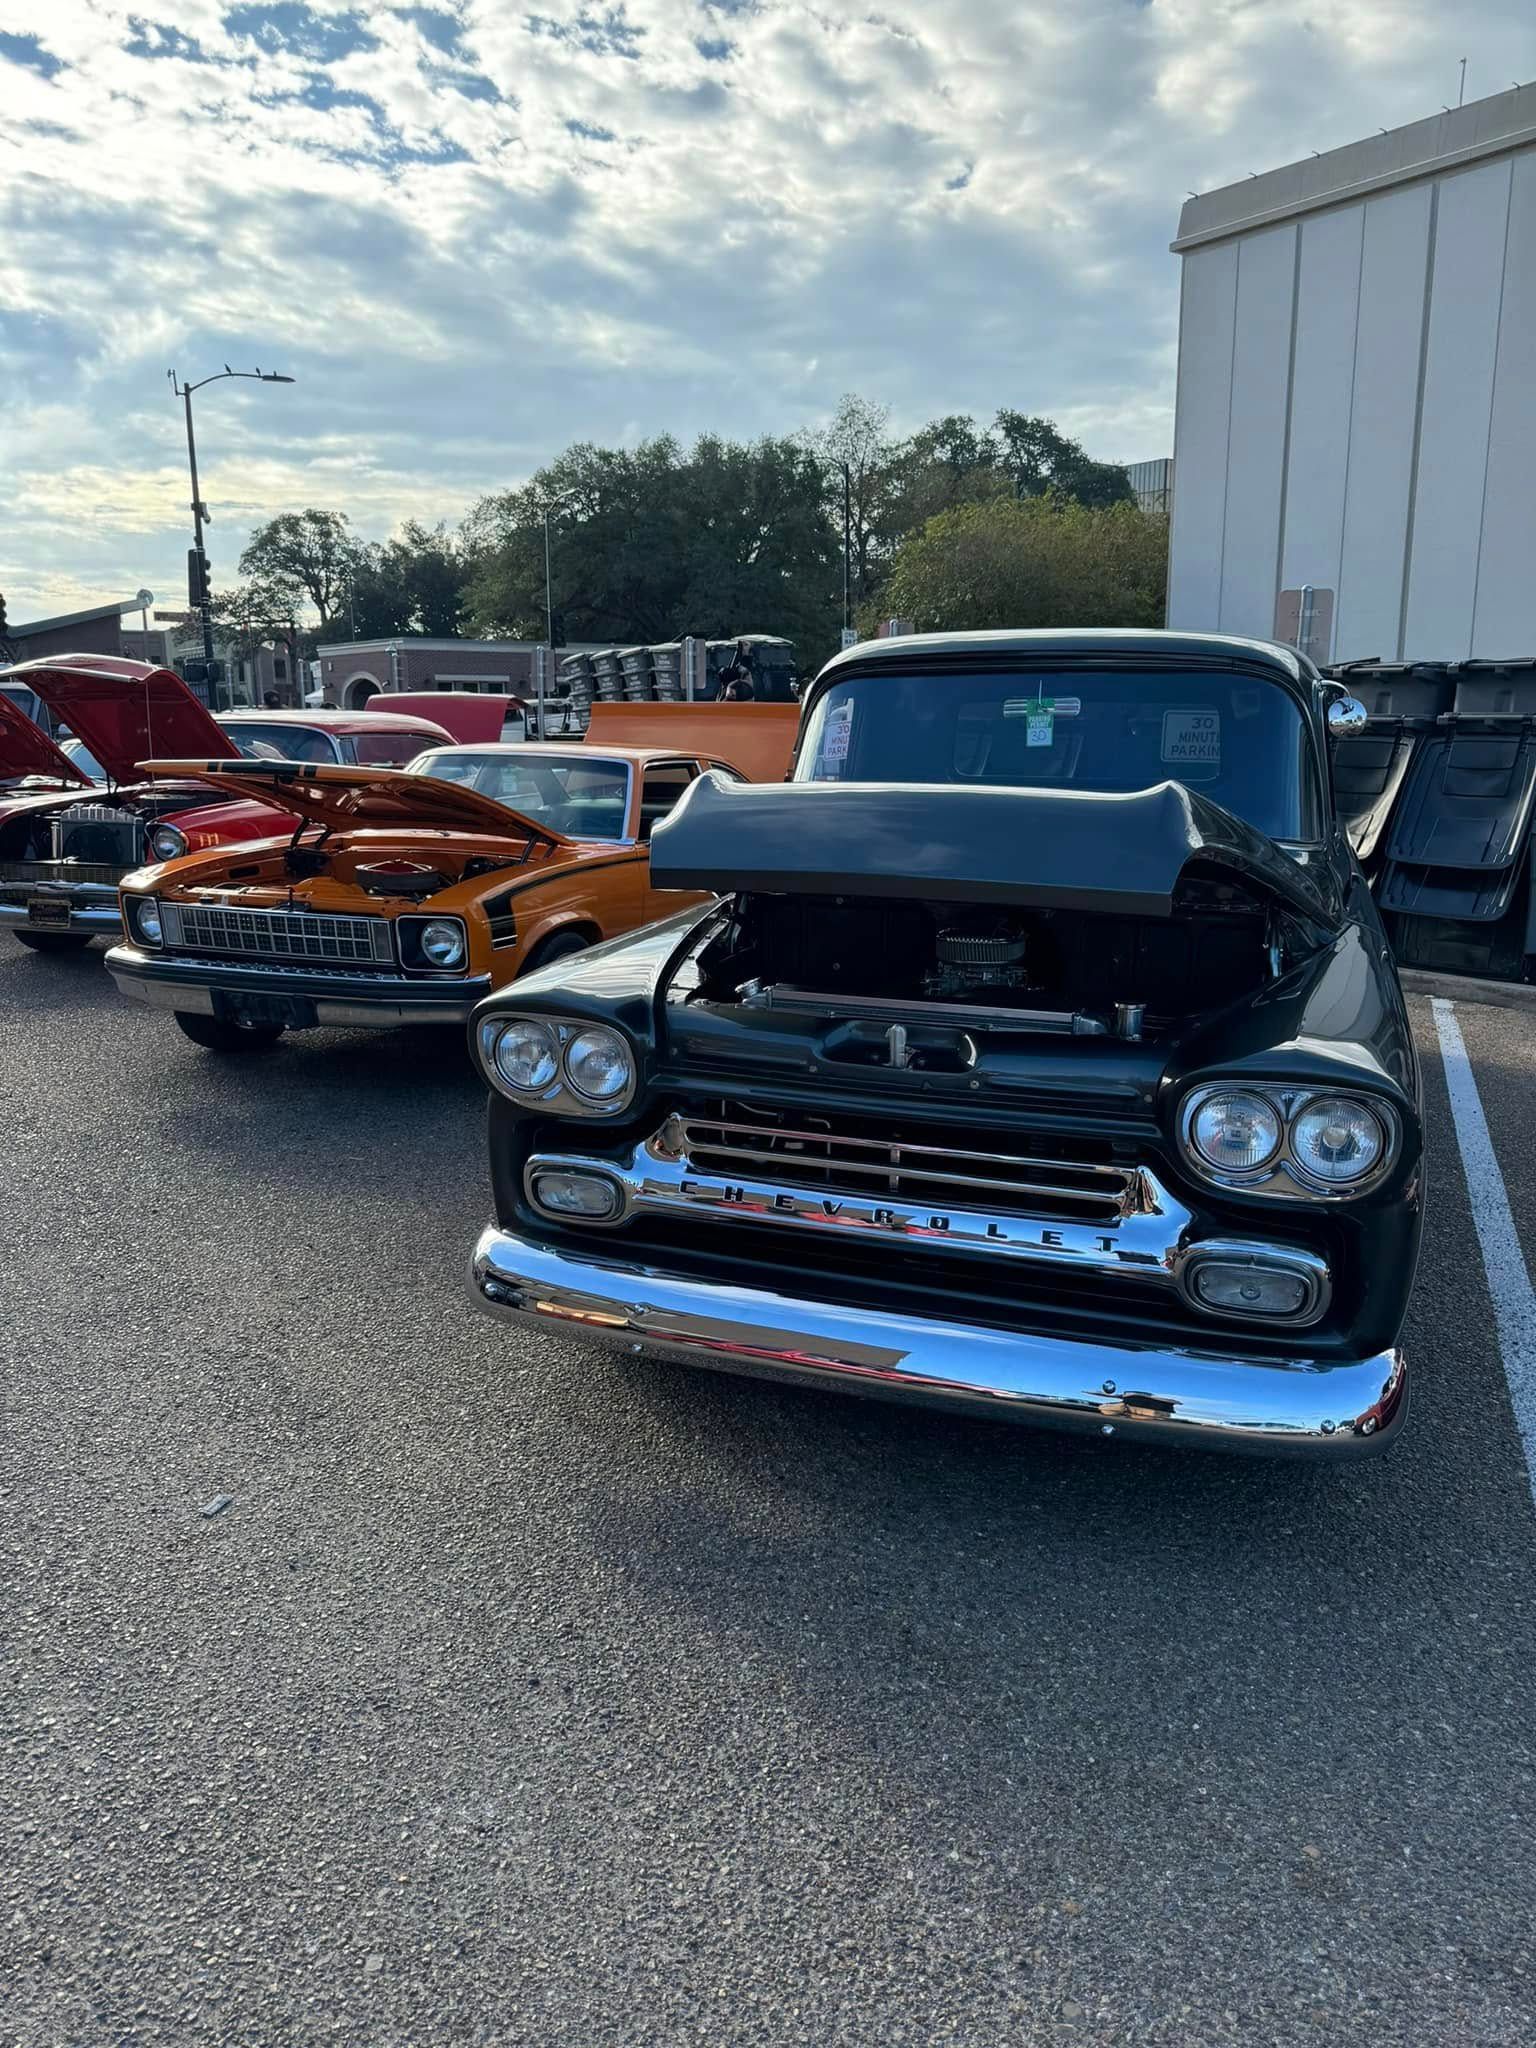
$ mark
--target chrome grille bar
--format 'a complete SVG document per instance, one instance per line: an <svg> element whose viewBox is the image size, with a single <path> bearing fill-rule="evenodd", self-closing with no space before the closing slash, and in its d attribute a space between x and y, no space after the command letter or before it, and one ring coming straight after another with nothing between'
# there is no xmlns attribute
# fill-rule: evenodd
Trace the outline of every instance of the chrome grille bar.
<svg viewBox="0 0 1536 2048"><path fill-rule="evenodd" d="M136 811L108 804L82 801L52 815L64 822L71 823L89 822L136 825L139 821L139 815Z"/></svg>
<svg viewBox="0 0 1536 2048"><path fill-rule="evenodd" d="M383 917L229 907L209 904L163 901L161 911L167 943L180 949L236 957L256 957L282 961L340 962L373 966L393 964L391 925Z"/></svg>
<svg viewBox="0 0 1536 2048"><path fill-rule="evenodd" d="M706 1173L761 1175L787 1185L863 1193L884 1192L911 1200L959 1199L1022 1211L1043 1202L1061 1205L1070 1213L1121 1217L1135 1208L1141 1179L1136 1168L1043 1157L1024 1150L1017 1153L939 1146L900 1138L878 1139L830 1128L819 1131L725 1118L674 1115L660 1134L663 1147Z"/></svg>

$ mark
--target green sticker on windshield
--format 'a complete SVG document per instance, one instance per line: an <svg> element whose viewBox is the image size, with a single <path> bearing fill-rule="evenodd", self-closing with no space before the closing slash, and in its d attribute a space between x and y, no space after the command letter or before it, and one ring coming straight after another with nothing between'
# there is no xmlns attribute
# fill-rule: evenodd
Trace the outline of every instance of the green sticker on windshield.
<svg viewBox="0 0 1536 2048"><path fill-rule="evenodd" d="M1029 701L1026 716L1026 744L1028 748L1052 746L1055 712L1055 700L1041 698Z"/></svg>

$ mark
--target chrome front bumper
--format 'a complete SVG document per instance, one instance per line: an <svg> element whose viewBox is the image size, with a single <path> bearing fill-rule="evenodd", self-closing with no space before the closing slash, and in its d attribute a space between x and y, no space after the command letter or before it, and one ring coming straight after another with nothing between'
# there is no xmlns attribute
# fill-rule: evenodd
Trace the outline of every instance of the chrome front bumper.
<svg viewBox="0 0 1536 2048"><path fill-rule="evenodd" d="M8 881L0 889L0 926L46 933L72 933L100 938L120 935L122 926L118 894L115 885L100 883L38 881L35 885ZM63 900L68 906L67 923L32 919L28 903L34 899Z"/></svg>
<svg viewBox="0 0 1536 2048"><path fill-rule="evenodd" d="M974 1411L1027 1423L1184 1447L1344 1458L1377 1452L1398 1433L1407 1411L1407 1368L1396 1350L1342 1363L1224 1357L1220 1351L1066 1340L781 1297L767 1288L687 1279L623 1257L613 1235L589 1256L554 1250L530 1238L492 1227L483 1232L473 1257L469 1287L478 1306L528 1327L714 1369Z"/></svg>
<svg viewBox="0 0 1536 2048"><path fill-rule="evenodd" d="M174 955L159 955L122 943L107 952L106 963L120 991L137 1001L175 1012L212 1016L218 1009L215 994L237 1000L242 995L281 996L313 1002L317 1027L390 1027L400 1024L463 1024L490 987L489 976L470 977L450 985L389 975L357 975L268 963L232 962Z"/></svg>

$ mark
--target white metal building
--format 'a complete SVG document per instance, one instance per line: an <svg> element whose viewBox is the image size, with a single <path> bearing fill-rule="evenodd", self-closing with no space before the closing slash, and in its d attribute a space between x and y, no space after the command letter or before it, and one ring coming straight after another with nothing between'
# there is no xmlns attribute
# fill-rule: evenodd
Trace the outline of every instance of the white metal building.
<svg viewBox="0 0 1536 2048"><path fill-rule="evenodd" d="M1168 624L1302 640L1318 659L1445 659L1536 654L1536 84L1490 98L1188 201L1173 246L1183 264Z"/></svg>

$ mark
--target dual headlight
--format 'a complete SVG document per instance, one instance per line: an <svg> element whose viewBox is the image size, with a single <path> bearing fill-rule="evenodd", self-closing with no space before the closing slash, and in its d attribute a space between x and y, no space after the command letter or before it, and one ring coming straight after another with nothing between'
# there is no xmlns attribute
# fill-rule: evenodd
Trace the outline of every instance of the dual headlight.
<svg viewBox="0 0 1536 2048"><path fill-rule="evenodd" d="M492 1016L479 1025L477 1037L480 1060L490 1082L520 1104L545 1106L565 1114L610 1113L628 1105L639 1077L631 1044L618 1032L604 1025L554 1018Z"/></svg>
<svg viewBox="0 0 1536 2048"><path fill-rule="evenodd" d="M1180 1120L1180 1143L1188 1164L1205 1179L1229 1186L1279 1194L1339 1195L1356 1193L1380 1178L1394 1162L1398 1143L1396 1119L1386 1105L1347 1093L1218 1086L1198 1090L1187 1099Z"/></svg>

